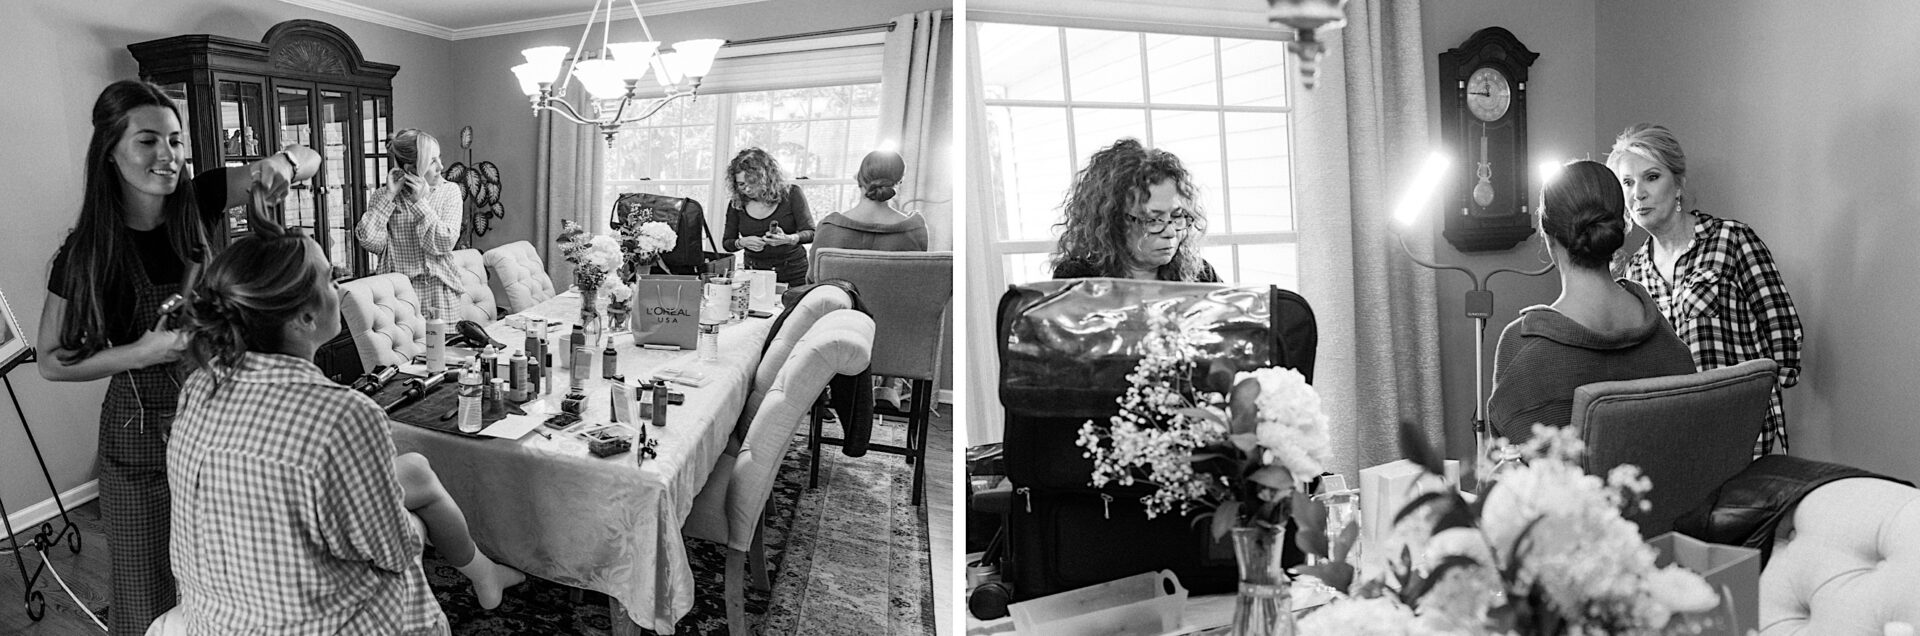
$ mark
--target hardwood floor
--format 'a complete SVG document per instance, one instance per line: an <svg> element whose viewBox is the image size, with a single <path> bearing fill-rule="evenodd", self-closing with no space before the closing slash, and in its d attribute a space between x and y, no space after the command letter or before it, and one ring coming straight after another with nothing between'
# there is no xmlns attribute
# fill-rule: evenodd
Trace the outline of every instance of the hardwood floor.
<svg viewBox="0 0 1920 636"><path fill-rule="evenodd" d="M954 512L954 476L957 469L954 463L954 424L951 405L940 405L929 427L927 453L925 509L928 516L930 559L933 579L936 634L945 634L951 631L950 619L956 594L954 544L955 525L958 521Z"/></svg>
<svg viewBox="0 0 1920 636"><path fill-rule="evenodd" d="M55 578L55 570L85 606L105 621L110 589L111 558L97 501L70 509L70 518L81 537L81 552L72 553L64 541L45 554L52 568L42 570L34 587L45 598L45 616L37 623L27 615L23 578L12 554L4 554L10 544L0 539L0 634L42 635L99 634L100 630ZM31 528L16 528L21 545L20 556L29 577L41 564L41 554L25 544L41 529L37 525ZM61 530L62 524L57 518L52 522L54 532Z"/></svg>

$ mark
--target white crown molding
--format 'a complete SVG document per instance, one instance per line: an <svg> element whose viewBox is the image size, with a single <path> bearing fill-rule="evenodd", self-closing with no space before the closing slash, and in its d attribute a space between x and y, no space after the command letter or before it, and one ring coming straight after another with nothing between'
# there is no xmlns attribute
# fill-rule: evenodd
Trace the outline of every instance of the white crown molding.
<svg viewBox="0 0 1920 636"><path fill-rule="evenodd" d="M581 29L593 15L592 11L453 30L449 40L461 40L566 27ZM653 2L638 3L640 10L647 15L657 15L695 11L763 2L768 0L657 0ZM624 9L624 3L616 3L622 5L614 11L616 21L633 20L632 11Z"/></svg>
<svg viewBox="0 0 1920 636"><path fill-rule="evenodd" d="M454 30L418 20L340 0L279 0L284 3L308 8L336 15L360 20L380 25L448 40L454 39Z"/></svg>
<svg viewBox="0 0 1920 636"><path fill-rule="evenodd" d="M341 0L278 0L285 3L451 41L470 39L564 27L578 28L584 26L593 13L591 11L460 29L450 28ZM702 10L763 2L769 0L656 0L639 3L641 11L649 16ZM621 11L616 7L615 15L616 21L632 20L631 11L626 11L626 17L621 17Z"/></svg>

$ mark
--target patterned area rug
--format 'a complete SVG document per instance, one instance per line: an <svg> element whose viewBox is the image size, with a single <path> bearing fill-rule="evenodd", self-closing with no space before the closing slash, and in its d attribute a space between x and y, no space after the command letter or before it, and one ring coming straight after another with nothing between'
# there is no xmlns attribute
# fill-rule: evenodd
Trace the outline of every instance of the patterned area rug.
<svg viewBox="0 0 1920 636"><path fill-rule="evenodd" d="M803 427L793 442L776 479L765 542L773 579L772 595L748 587L746 599L748 619L756 633L825 635L934 634L934 621L928 531L921 511L911 504L911 469L899 456L872 454L857 459L845 457L836 447L823 447L819 489L808 491L806 435ZM479 608L465 577L429 549L425 564L433 590L457 635L562 634L603 635L611 632L606 597L589 591L578 604L571 599L573 588L534 578L508 591L501 606L489 612ZM723 570L726 550L719 544L689 538L687 544L697 590L693 609L676 624L676 634L726 635ZM876 426L874 442L900 444L902 425Z"/></svg>

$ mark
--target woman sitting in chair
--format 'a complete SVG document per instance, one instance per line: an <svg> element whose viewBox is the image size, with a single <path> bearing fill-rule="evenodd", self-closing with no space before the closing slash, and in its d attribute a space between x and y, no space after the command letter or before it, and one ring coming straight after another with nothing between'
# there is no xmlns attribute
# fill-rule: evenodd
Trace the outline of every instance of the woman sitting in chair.
<svg viewBox="0 0 1920 636"><path fill-rule="evenodd" d="M310 360L318 347L339 332L339 293L320 245L256 217L255 234L236 241L208 266L194 291L188 356L198 367L184 384L166 459L172 502L172 564L190 631L213 633L446 633L448 627L417 561L422 543L407 514L418 514L441 554L472 580L483 608L498 606L501 590L524 579L522 573L494 563L474 547L461 512L417 453L396 457L385 414L368 397L325 378Z"/></svg>
<svg viewBox="0 0 1920 636"><path fill-rule="evenodd" d="M904 159L899 153L889 150L875 150L865 155L855 178L863 196L859 203L844 212L835 212L821 220L815 242L815 248L838 248L889 251L927 251L929 242L928 229L923 216L900 210L892 202L898 185L905 173Z"/></svg>
<svg viewBox="0 0 1920 636"><path fill-rule="evenodd" d="M1488 404L1490 422L1498 434L1516 443L1528 439L1535 422L1563 428L1570 422L1575 388L1594 382L1694 373L1693 357L1640 285L1611 277L1609 265L1625 238L1624 200L1614 173L1598 162L1579 161L1569 164L1545 186L1535 222L1559 271L1562 293L1553 304L1528 307L1503 332L1498 343L1493 377L1494 385Z"/></svg>

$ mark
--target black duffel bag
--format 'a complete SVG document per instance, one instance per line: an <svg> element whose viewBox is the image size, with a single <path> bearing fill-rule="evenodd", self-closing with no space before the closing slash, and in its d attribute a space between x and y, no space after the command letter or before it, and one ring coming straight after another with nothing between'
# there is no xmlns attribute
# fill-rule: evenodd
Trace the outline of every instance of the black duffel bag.
<svg viewBox="0 0 1920 636"><path fill-rule="evenodd" d="M1014 494L1009 518L1008 561L1003 568L1018 600L1033 598L1145 572L1171 568L1189 590L1200 594L1232 591L1237 583L1230 543L1212 539L1208 527L1183 514L1146 518L1140 498L1151 491L1146 486L1091 487L1092 463L1075 443L1083 423L1111 418L1141 356L1139 345L1149 330L1148 315L1167 315L1195 336L1193 340L1209 359L1225 360L1238 371L1274 366L1296 369L1311 383L1318 331L1310 305L1296 293L1279 288L1093 278L1014 285L1002 298L997 315L997 343L1000 365L1000 398L1005 411L1005 461Z"/></svg>

